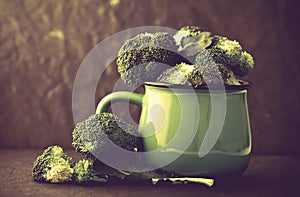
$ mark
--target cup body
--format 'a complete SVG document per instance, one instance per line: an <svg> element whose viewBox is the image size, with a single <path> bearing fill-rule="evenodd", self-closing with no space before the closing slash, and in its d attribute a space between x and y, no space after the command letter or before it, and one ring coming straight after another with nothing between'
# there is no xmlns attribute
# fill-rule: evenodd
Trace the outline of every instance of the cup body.
<svg viewBox="0 0 300 197"><path fill-rule="evenodd" d="M247 90L225 90L225 94L216 92L212 93L208 90L200 90L180 88L173 88L150 85L145 85L145 94L143 99L141 117L140 115L139 129L143 137L145 151L154 152L148 155L147 161L152 165L187 176L210 176L240 174L247 168L249 162L251 149L251 136L249 119L247 101ZM219 118L212 120L213 116L217 117L221 114L225 115L223 121L219 122ZM171 161L165 166L160 166L163 160L169 160ZM207 143L211 144L208 150L202 147Z"/></svg>

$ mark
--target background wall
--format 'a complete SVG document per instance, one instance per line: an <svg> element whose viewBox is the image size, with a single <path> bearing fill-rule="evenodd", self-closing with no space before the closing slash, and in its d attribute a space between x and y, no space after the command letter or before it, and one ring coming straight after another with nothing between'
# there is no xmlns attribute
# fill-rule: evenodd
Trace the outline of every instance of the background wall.
<svg viewBox="0 0 300 197"><path fill-rule="evenodd" d="M132 27L151 25L165 26L176 29L186 25L196 25L213 32L238 40L255 58L256 68L246 79L254 83L249 92L249 102L250 114L253 137L253 148L255 153L280 154L300 154L300 123L299 118L300 106L299 102L300 80L298 76L300 71L299 26L298 1L282 0L254 0L250 1L236 0L216 0L212 1L202 0L162 0L128 0L94 1L90 0L80 1L56 1L52 0L40 1L10 1L0 0L0 106L1 110L0 119L0 148L29 148L44 147L54 144L59 144L67 148L71 148L71 133L74 126L72 111L72 89L77 70L87 53L100 41L113 34ZM98 86L96 102L112 90L114 83L119 77L114 67L109 67ZM138 110L133 107L132 112L136 118Z"/></svg>

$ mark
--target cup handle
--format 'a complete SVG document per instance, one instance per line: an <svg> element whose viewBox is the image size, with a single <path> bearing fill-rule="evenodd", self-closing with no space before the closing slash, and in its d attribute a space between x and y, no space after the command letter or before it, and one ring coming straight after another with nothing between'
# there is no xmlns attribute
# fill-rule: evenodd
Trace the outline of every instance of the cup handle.
<svg viewBox="0 0 300 197"><path fill-rule="evenodd" d="M121 102L128 102L136 105L142 107L144 95L136 93L124 91L119 91L121 92L114 92L107 95L103 98L101 100L97 106L96 110L96 114L99 114L103 112L106 112L109 107L112 103Z"/></svg>

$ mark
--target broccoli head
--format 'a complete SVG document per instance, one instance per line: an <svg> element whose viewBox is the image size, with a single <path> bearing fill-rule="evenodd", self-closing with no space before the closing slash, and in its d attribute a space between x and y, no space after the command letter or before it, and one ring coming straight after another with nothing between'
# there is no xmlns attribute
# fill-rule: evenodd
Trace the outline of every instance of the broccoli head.
<svg viewBox="0 0 300 197"><path fill-rule="evenodd" d="M185 26L180 29L174 36L175 41L178 46L178 52L179 52L185 56L190 57L189 60L194 61L196 55L204 49L205 49L211 45L213 38L213 37L210 32L204 31L199 27L193 26Z"/></svg>
<svg viewBox="0 0 300 197"><path fill-rule="evenodd" d="M204 50L198 54L195 61L195 65L196 69L200 74L203 78L205 84L212 84L210 85L216 84L221 82L222 83L229 85L240 85L234 74L231 69L220 63L216 63L212 57L211 58L211 54L209 50Z"/></svg>
<svg viewBox="0 0 300 197"><path fill-rule="evenodd" d="M203 78L204 83L207 84L211 85L215 85L219 83L223 83L229 85L240 85L240 84L233 73L230 69L221 64L216 64L215 63L201 67L198 67L197 69Z"/></svg>
<svg viewBox="0 0 300 197"><path fill-rule="evenodd" d="M96 159L95 158L94 154L99 153L105 150L109 147L109 140L118 146L124 149L132 151L136 151L139 145L139 141L138 132L137 128L127 123L113 114L109 113L102 113L93 115L84 121L77 124L73 131L73 140L72 144L77 152L81 153L90 158Z"/></svg>
<svg viewBox="0 0 300 197"><path fill-rule="evenodd" d="M155 33L141 33L130 39L126 41L120 49L118 53L117 61L118 69L122 79L129 85L134 87L138 86L147 81L155 81L162 71L166 70L166 66L161 65L173 66L181 61L182 57L176 53L177 47L173 38L169 33L165 32L157 32ZM161 64L147 64L150 62L157 62ZM152 66L156 66L153 69ZM148 72L151 70L151 73Z"/></svg>
<svg viewBox="0 0 300 197"><path fill-rule="evenodd" d="M34 163L33 170L32 174L35 181L44 182L56 183L67 182L72 180L73 172L73 168L75 164L75 161L70 157L64 153L62 148L58 146L52 146L44 150L43 154L38 157L37 158Z"/></svg>
<svg viewBox="0 0 300 197"><path fill-rule="evenodd" d="M161 74L158 78L157 81L163 83L171 84L188 85L196 87L197 86L202 84L202 78L197 71L194 65L187 64L185 63L180 63L182 64L177 64L177 65L173 67L168 69Z"/></svg>
<svg viewBox="0 0 300 197"><path fill-rule="evenodd" d="M228 69L232 70L235 75L238 76L242 77L247 75L248 74L252 71L254 67L254 63L253 58L250 54L244 51L243 53L243 50L241 46L237 41L233 40L229 40L228 38L220 36L215 36L213 40L212 44L207 50L215 62L215 63L225 65ZM203 56L203 54L199 54L197 58L195 59L198 59L198 63L205 64L203 63L207 60Z"/></svg>
<svg viewBox="0 0 300 197"><path fill-rule="evenodd" d="M123 75L122 80L127 84L142 84L147 81L148 82L156 82L156 78L167 69L171 67L170 66L157 62L150 62L142 64L141 64L131 68L128 70L127 71L125 75Z"/></svg>

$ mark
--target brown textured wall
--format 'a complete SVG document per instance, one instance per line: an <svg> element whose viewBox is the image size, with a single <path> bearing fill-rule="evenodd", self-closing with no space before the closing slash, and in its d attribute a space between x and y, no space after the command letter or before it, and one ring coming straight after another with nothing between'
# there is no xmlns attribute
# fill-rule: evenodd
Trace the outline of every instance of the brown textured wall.
<svg viewBox="0 0 300 197"><path fill-rule="evenodd" d="M0 120L0 147L43 147L53 144L59 144L65 147L71 147L71 132L74 125L72 114L72 88L77 70L86 54L100 41L117 32L136 26L155 25L165 26L177 29L185 25L197 25L215 33L227 36L240 41L246 50L252 53L255 58L256 66L255 71L246 78L254 83L249 93L249 104L252 126L254 153L274 153L287 154L300 153L299 133L300 125L299 116L300 109L298 93L300 89L298 74L300 70L299 27L298 1L279 0L275 1L255 0L251 1L237 0L216 0L212 1L202 0L162 0L125 0L115 5L116 0L112 1L55 1L51 0L41 1L10 1L0 0L0 48L0 105L1 109ZM110 69L98 85L97 100L110 92L118 75L114 69Z"/></svg>

